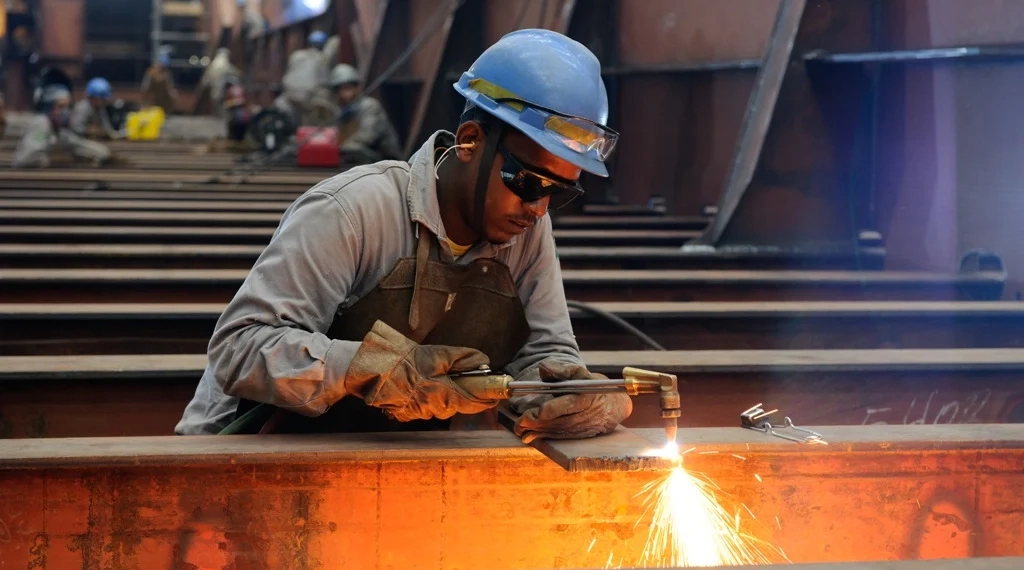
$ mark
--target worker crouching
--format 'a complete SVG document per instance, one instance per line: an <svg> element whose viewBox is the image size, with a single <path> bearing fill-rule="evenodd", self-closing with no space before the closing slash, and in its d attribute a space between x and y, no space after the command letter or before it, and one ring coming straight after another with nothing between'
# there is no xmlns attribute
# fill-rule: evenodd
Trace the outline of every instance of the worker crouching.
<svg viewBox="0 0 1024 570"><path fill-rule="evenodd" d="M63 150L74 159L86 161L97 166L111 161L111 153L108 147L98 142L85 139L69 129L71 94L65 87L58 85L51 85L44 88L41 96L42 112L30 121L26 131L16 149L12 165L16 168L45 168L51 166L51 153L56 150Z"/></svg>
<svg viewBox="0 0 1024 570"><path fill-rule="evenodd" d="M72 109L68 126L75 134L84 137L100 139L110 139L121 138L120 134L113 124L109 111L112 95L112 88L109 82L103 78L93 78L87 85L85 91L85 98L76 103Z"/></svg>
<svg viewBox="0 0 1024 570"><path fill-rule="evenodd" d="M403 159L397 132L389 119L383 106L377 99L363 93L361 79L356 69L349 64L339 64L332 69L329 84L335 95L340 110L338 120L339 140L343 163L347 166L353 166L372 163L382 160L398 160Z"/></svg>
<svg viewBox="0 0 1024 570"><path fill-rule="evenodd" d="M175 431L180 434L216 434L220 432L361 432L466 428L496 425L485 420L499 401L478 398L462 389L451 376L486 366L519 379L567 380L601 377L584 367L571 325L547 209L561 207L584 193L579 181L582 170L607 177L605 162L618 136L606 126L608 102L597 58L582 45L561 34L544 30L522 30L507 35L484 52L454 87L468 101L456 132L435 131L409 161L390 160L357 167L317 184L286 209L275 234L219 320L209 345L207 368ZM518 397L511 403L520 416L515 432L526 439L587 437L611 431L632 412L631 399L624 393L591 393ZM270 409L270 417L239 427L257 409Z"/></svg>

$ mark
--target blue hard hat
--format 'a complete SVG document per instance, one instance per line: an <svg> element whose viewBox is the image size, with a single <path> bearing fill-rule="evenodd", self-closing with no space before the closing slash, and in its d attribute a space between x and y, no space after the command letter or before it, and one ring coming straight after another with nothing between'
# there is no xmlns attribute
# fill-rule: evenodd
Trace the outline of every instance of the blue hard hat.
<svg viewBox="0 0 1024 570"><path fill-rule="evenodd" d="M551 153L590 173L600 176L608 176L605 161L617 142L618 134L606 126L608 115L608 100L599 60L588 48L564 35L544 29L524 29L507 34L482 53L453 87L470 103L524 134Z"/></svg>
<svg viewBox="0 0 1024 570"><path fill-rule="evenodd" d="M310 33L308 37L308 43L313 46L317 47L321 47L325 44L327 40L327 36L324 32L320 31L315 31Z"/></svg>
<svg viewBox="0 0 1024 570"><path fill-rule="evenodd" d="M90 80L87 85L85 91L86 97L105 98L112 96L112 89L110 84L106 79L99 77Z"/></svg>

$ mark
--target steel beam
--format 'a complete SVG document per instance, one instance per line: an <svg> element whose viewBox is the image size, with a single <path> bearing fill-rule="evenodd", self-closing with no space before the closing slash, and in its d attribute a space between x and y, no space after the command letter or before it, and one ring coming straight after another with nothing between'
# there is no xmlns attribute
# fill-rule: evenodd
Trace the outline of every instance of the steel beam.
<svg viewBox="0 0 1024 570"><path fill-rule="evenodd" d="M421 81L412 111L410 124L407 129L404 151L406 156L410 156L423 144L423 140L431 133L421 132L424 122L440 71L444 52L448 45L448 39L458 11L466 0L446 0L445 4L437 7L434 2L430 2L431 12L439 12L431 15L417 32L416 40L423 43L422 47L410 45L410 49L417 48L422 62L417 73L417 78ZM451 87L443 84L435 87L443 89ZM454 130L455 124L448 129Z"/></svg>
<svg viewBox="0 0 1024 570"><path fill-rule="evenodd" d="M808 251L795 250L765 251L703 251L681 250L671 245L655 246L601 246L595 241L591 245L559 246L557 252L562 269L617 269L640 270L679 269L821 269L832 270L881 269L885 259L884 250L874 249L859 257L842 250ZM0 245L0 268L95 268L116 269L139 268L184 269L250 269L264 248L259 244L97 244L30 244ZM602 230L595 228L580 230L589 233L598 231L613 232L605 236L596 236L603 240L622 232L613 226ZM667 231L653 227L649 229L632 230L626 235L643 236L652 231ZM70 236L63 236L63 242L74 241ZM576 231L571 226L565 231Z"/></svg>
<svg viewBox="0 0 1024 570"><path fill-rule="evenodd" d="M816 563L798 564L794 565L786 564L785 568L796 570L1017 570L1024 567L1024 557L990 557L984 558L896 561L862 562ZM727 566L731 570L765 570L765 565L745 566ZM715 566L708 569L724 569L726 566ZM780 569L784 565L777 565ZM771 565L767 568L776 567Z"/></svg>
<svg viewBox="0 0 1024 570"><path fill-rule="evenodd" d="M566 270L561 273L567 298L585 302L602 301L772 301L794 300L817 301L866 300L948 300L955 299L994 300L1001 296L1005 274L1001 271L981 271L955 275L919 272L686 270ZM135 269L0 269L0 299L11 302L226 302L232 298L248 273L244 270ZM93 233L93 237L123 229L100 226ZM38 226L33 231L41 238L53 228ZM8 229L23 235L25 230L12 225ZM10 236L11 232L0 226L0 236Z"/></svg>
<svg viewBox="0 0 1024 570"><path fill-rule="evenodd" d="M787 415L799 424L859 425L864 424L959 424L1024 422L1024 387L1021 382L1024 354L1021 349L947 349L927 350L634 351L585 351L581 354L591 371L617 376L626 365L678 374L683 403L682 427L738 426L740 412L759 402L781 411L774 423ZM154 435L170 434L193 394L207 362L204 354L144 354L136 355L109 355L0 357L0 437L62 437ZM638 396L626 427L654 427L663 426L656 397Z"/></svg>
<svg viewBox="0 0 1024 570"><path fill-rule="evenodd" d="M753 179L776 107L781 88L788 69L807 0L780 0L780 5L764 58L757 75L741 128L739 138L724 190L719 202L719 210L715 218L706 231L695 243L714 245L720 241Z"/></svg>
<svg viewBox="0 0 1024 570"><path fill-rule="evenodd" d="M856 302L699 303L595 303L593 307L627 321L670 350L745 350L916 348L1024 348L1024 304L1013 302ZM224 304L60 304L0 304L0 356L99 354L204 353ZM613 322L573 308L570 312L577 342L582 350L642 350L650 348Z"/></svg>
<svg viewBox="0 0 1024 570"><path fill-rule="evenodd" d="M0 441L0 526L7 540L0 541L0 559L15 567L60 568L181 567L190 563L222 566L243 561L251 568L358 566L366 569L473 567L495 568L602 567L610 560L637 565L650 522L638 491L661 474L646 472L570 473L505 432L461 433L437 432L417 434L358 434L327 436L249 436ZM686 469L714 480L725 512L738 517L740 530L779 549L793 562L867 561L1024 555L1019 529L1024 506L1018 483L1024 447L1024 426L923 426L819 427L829 446L803 446L739 428L680 431ZM487 541L480 541L480 520L487 520ZM654 442L663 433L639 431ZM588 442L601 454L600 438Z"/></svg>

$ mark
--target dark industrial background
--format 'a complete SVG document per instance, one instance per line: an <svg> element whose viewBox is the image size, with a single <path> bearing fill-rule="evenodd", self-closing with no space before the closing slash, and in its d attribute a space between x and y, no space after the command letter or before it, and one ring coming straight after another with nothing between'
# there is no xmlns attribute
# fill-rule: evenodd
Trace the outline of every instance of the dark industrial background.
<svg viewBox="0 0 1024 570"><path fill-rule="evenodd" d="M790 244L856 245L866 229L877 231L886 246L886 268L954 271L963 252L984 247L1001 255L1010 274L1004 297L1020 298L1024 258L1020 246L1021 112L1024 2L1005 0L808 0L775 106L751 110L752 120L767 113L771 120L750 186L732 215L721 217L716 244L779 246ZM289 51L301 46L309 30L320 29L343 35L340 60L359 64L369 83L388 72L377 90L410 151L434 129L454 126L461 104L450 85L485 47L515 28L542 27L560 30L586 44L601 58L612 103L611 124L623 134L609 181L586 180L590 194L637 205L662 196L672 214L699 214L723 195L758 71L780 12L778 0L336 0L319 18L274 28L246 53L238 40L232 56L246 68L251 87L267 103L271 85L280 78ZM34 3L39 61L54 63L79 80L103 72L125 90L131 90L151 57L148 35L152 6L141 0L41 0ZM218 8L208 4L202 24L209 38L200 55L212 54L221 27ZM9 107L25 103L14 75L18 61L5 60ZM199 75L183 68L184 86Z"/></svg>

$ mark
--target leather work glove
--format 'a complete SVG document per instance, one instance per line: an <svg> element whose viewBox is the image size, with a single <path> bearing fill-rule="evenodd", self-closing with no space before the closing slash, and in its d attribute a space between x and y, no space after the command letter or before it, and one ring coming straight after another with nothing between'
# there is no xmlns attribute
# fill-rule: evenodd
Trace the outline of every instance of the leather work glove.
<svg viewBox="0 0 1024 570"><path fill-rule="evenodd" d="M474 414L496 406L499 401L477 399L454 383L447 374L451 372L467 372L489 364L489 359L485 354L470 348L433 345L420 345L378 319L364 339L350 365L344 381L346 392L362 399L371 406L383 409L390 416L399 421L421 420L434 418L447 419L458 413Z"/></svg>
<svg viewBox="0 0 1024 570"><path fill-rule="evenodd" d="M510 399L510 404L516 413L521 414L514 426L514 433L528 444L537 439L583 439L610 432L632 413L632 400L626 393L590 393L586 394L548 395L529 395ZM607 378L603 375L591 372L581 365L553 361L539 365L538 372L541 380L550 381L595 378Z"/></svg>

